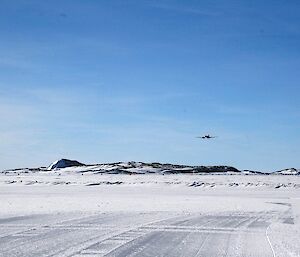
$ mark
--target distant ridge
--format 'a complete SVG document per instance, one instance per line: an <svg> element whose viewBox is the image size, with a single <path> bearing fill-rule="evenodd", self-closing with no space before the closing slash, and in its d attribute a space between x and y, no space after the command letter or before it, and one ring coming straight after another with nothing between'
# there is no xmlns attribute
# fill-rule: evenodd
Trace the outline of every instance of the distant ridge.
<svg viewBox="0 0 300 257"><path fill-rule="evenodd" d="M300 175L300 171L299 169L291 168L287 168L289 169L285 169L278 171L276 171L272 174L287 175Z"/></svg>
<svg viewBox="0 0 300 257"><path fill-rule="evenodd" d="M89 172L98 173L121 174L139 174L156 173L167 174L190 173L222 173L227 172L236 173L240 173L239 169L229 166L194 166L171 164L163 164L155 162L153 163L137 162L133 161L127 162L107 163L101 164L93 164L87 165L74 160L61 159L61 160L56 161L49 166L46 170L57 170L69 172Z"/></svg>
<svg viewBox="0 0 300 257"><path fill-rule="evenodd" d="M223 165L215 166L198 166L182 165L166 163L165 164L156 162L149 163L132 161L128 162L105 163L99 164L84 164L76 160L61 159L52 163L47 167L14 169L3 171L3 173L27 173L48 172L71 173L81 173L104 174L163 174L209 174L220 175L225 174L232 175L236 174L247 175L300 175L300 170L292 168L274 172L268 173L258 171L244 170L239 170L235 167Z"/></svg>

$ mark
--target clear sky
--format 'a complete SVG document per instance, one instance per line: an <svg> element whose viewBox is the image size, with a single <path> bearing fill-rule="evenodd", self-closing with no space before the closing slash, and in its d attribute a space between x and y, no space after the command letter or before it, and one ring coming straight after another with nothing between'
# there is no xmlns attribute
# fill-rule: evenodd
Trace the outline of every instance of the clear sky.
<svg viewBox="0 0 300 257"><path fill-rule="evenodd" d="M289 167L300 168L300 1L296 0L247 0L201 1L93 0L53 0L49 1L31 0L1 0L0 21L0 169L46 165L58 158L69 158L88 163L122 161L153 161L203 165L232 165L241 169L276 170ZM219 136L214 140L203 141L194 137L208 133Z"/></svg>

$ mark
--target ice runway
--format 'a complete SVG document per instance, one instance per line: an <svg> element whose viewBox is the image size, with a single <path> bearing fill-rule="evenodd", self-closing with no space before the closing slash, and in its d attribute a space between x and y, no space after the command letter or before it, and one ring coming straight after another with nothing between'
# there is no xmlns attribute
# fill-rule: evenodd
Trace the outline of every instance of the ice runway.
<svg viewBox="0 0 300 257"><path fill-rule="evenodd" d="M179 175L175 176L149 175L134 176L120 175L50 175L46 174L36 175L0 175L0 257L13 257L72 256L117 256L124 257L131 256L142 257L151 256L174 257L181 256L186 257L195 256L212 257L216 256L233 257L300 257L299 239L300 231L300 216L299 177L279 176L213 176ZM39 181L33 184L27 181ZM199 186L193 186L197 180Z"/></svg>
<svg viewBox="0 0 300 257"><path fill-rule="evenodd" d="M274 257L266 234L267 228L278 215L278 213L250 213L238 214L232 213L225 215L174 214L166 212L151 212L149 213L107 213L82 217L69 218L64 215L36 215L6 218L0 220L0 256L6 257L13 256L101 256L217 256Z"/></svg>

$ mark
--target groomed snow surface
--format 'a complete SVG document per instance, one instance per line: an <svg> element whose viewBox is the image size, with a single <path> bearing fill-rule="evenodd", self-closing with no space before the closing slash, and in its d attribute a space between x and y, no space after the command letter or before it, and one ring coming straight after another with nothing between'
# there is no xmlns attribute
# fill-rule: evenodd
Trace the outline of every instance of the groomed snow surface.
<svg viewBox="0 0 300 257"><path fill-rule="evenodd" d="M59 170L55 172L19 173L0 173L0 256L90 256L203 256L207 257L232 256L247 257L300 256L300 176L266 175L209 175L177 174L169 175L153 174L133 175L62 172Z"/></svg>

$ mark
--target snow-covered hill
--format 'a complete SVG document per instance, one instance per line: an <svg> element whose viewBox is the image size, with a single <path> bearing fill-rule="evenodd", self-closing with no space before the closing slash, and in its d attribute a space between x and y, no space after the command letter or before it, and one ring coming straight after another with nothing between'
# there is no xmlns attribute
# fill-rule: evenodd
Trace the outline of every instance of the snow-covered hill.
<svg viewBox="0 0 300 257"><path fill-rule="evenodd" d="M266 173L258 171L244 170L239 170L231 166L195 166L171 164L165 164L154 162L153 163L137 162L133 161L129 162L105 163L101 164L84 164L75 160L61 159L52 163L47 167L14 169L3 171L3 173L12 173L16 174L20 173L35 173L40 172L44 173L46 172L51 173L55 172L64 173L81 173L104 174L213 174L217 175L221 174L238 175L267 175L271 174L286 175L299 175L300 171L294 168L278 171L271 173Z"/></svg>
<svg viewBox="0 0 300 257"><path fill-rule="evenodd" d="M50 166L46 169L49 170L54 170L68 167L72 167L85 166L85 165L75 160L61 159L59 160L58 160L50 164Z"/></svg>
<svg viewBox="0 0 300 257"><path fill-rule="evenodd" d="M278 171L277 171L272 174L285 175L300 175L300 171L299 169L291 168L287 168L289 169L285 169Z"/></svg>
<svg viewBox="0 0 300 257"><path fill-rule="evenodd" d="M47 167L33 168L15 169L9 170L4 171L4 173L25 173L48 172L73 173L87 173L101 174L103 173L110 174L175 174L183 173L184 174L199 174L203 173L205 174L209 173L218 174L238 174L242 172L237 169L230 166L194 166L182 165L168 164L154 163L134 162L136 161L126 162L109 163L99 164L84 164L74 160L61 159L56 161L52 163Z"/></svg>

